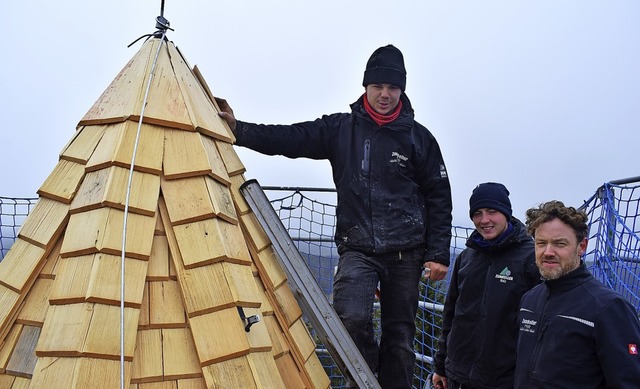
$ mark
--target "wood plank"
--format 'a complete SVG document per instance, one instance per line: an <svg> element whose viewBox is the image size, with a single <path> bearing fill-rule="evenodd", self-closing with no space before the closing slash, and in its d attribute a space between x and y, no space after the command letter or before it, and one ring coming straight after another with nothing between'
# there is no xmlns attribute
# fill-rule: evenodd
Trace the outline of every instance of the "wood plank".
<svg viewBox="0 0 640 389"><path fill-rule="evenodd" d="M207 389L207 387L206 382L202 376L202 370L201 373L201 377L199 378L187 379L183 379L177 380L177 388L180 389Z"/></svg>
<svg viewBox="0 0 640 389"><path fill-rule="evenodd" d="M236 207L236 211L238 215L244 215L252 211L251 210L243 195L240 192L240 186L245 182L245 178L242 174L238 174L230 177L231 183L230 189L232 198L234 203Z"/></svg>
<svg viewBox="0 0 640 389"><path fill-rule="evenodd" d="M30 378L33 374L37 359L35 354L35 350L41 330L40 327L24 325L11 356L6 367L6 372L13 375L21 377Z"/></svg>
<svg viewBox="0 0 640 389"><path fill-rule="evenodd" d="M190 323L200 362L202 366L208 365L235 358L250 353L250 346L244 328L244 324L240 318L237 309L231 308L191 318Z"/></svg>
<svg viewBox="0 0 640 389"><path fill-rule="evenodd" d="M303 320L300 317L289 329L289 330L294 340L295 345L298 349L304 360L306 361L313 352L314 354L316 345L313 341L311 336Z"/></svg>
<svg viewBox="0 0 640 389"><path fill-rule="evenodd" d="M178 51L173 44L167 44L171 59L171 63L184 98L189 115L193 123L197 130L217 138L224 139L230 142L229 132L218 115L216 110L198 81L185 62L183 57Z"/></svg>
<svg viewBox="0 0 640 389"><path fill-rule="evenodd" d="M132 367L132 372L131 383L141 383L161 380L163 376L162 345L162 331L158 329L138 331L134 357Z"/></svg>
<svg viewBox="0 0 640 389"><path fill-rule="evenodd" d="M278 371L278 370L274 360L270 352L258 352L249 354L247 358L249 362L254 378L260 388L287 388L282 378L279 374L273 374Z"/></svg>
<svg viewBox="0 0 640 389"><path fill-rule="evenodd" d="M101 252L120 256L122 247L122 233L124 212L111 208L103 208L71 215L61 250L62 257ZM127 220L126 247L126 257L147 260L150 254L155 225L155 218L133 213L129 213Z"/></svg>
<svg viewBox="0 0 640 389"><path fill-rule="evenodd" d="M212 138L203 135L201 139L205 151L209 161L209 165L211 169L210 176L216 181L222 184L227 187L231 185L231 181L225 167L224 162L216 146L215 142Z"/></svg>
<svg viewBox="0 0 640 389"><path fill-rule="evenodd" d="M232 263L243 265L252 265L252 261L244 234L240 226L228 223L224 221L220 221L219 225L221 233L223 246L225 251L225 261Z"/></svg>
<svg viewBox="0 0 640 389"><path fill-rule="evenodd" d="M79 122L80 126L84 125L119 122L124 120L134 113L138 114L143 100L145 81L147 77L142 77L149 69L151 59L157 49L157 45L160 44L159 40L155 40L150 44L145 44L140 49L120 72L85 115Z"/></svg>
<svg viewBox="0 0 640 389"><path fill-rule="evenodd" d="M65 204L69 204L75 195L84 176L84 165L74 162L66 160L59 160L52 172L40 187L37 192L39 196L48 198Z"/></svg>
<svg viewBox="0 0 640 389"><path fill-rule="evenodd" d="M53 357L60 356L80 356L91 320L93 312L93 303L78 303L80 304L60 305L50 305L36 350L37 357L49 356Z"/></svg>
<svg viewBox="0 0 640 389"><path fill-rule="evenodd" d="M227 282L234 298L238 305L245 307L259 308L262 301L259 291L254 281L254 278L250 266L234 264L224 262L223 266Z"/></svg>
<svg viewBox="0 0 640 389"><path fill-rule="evenodd" d="M112 163L128 170L130 168L133 155L134 148L136 144L136 137L138 142L133 170L157 175L162 174L162 164L164 149L164 128L156 125L145 123L140 126L137 120L135 121L127 121L121 130L118 144L114 151ZM138 126L140 130L138 135Z"/></svg>
<svg viewBox="0 0 640 389"><path fill-rule="evenodd" d="M152 174L134 171L132 176L129 203L129 211L148 216L155 216L160 187L160 177L156 175ZM118 167L113 167L111 171L110 181L105 195L104 204L116 208L124 210L126 203L127 187L129 184L129 170Z"/></svg>
<svg viewBox="0 0 640 389"><path fill-rule="evenodd" d="M149 257L146 279L150 281L164 281L170 279L169 272L170 253L166 236L162 235L154 235L150 258Z"/></svg>
<svg viewBox="0 0 640 389"><path fill-rule="evenodd" d="M184 265L187 269L205 265L225 260L227 256L223 242L224 237L222 234L220 227L221 222L217 219L206 219L206 220L183 224L173 227L173 231L180 250Z"/></svg>
<svg viewBox="0 0 640 389"><path fill-rule="evenodd" d="M12 354L14 350L23 328L23 324L15 324L11 326L11 327L6 337L2 343L0 347L0 373L4 374L6 370L6 367Z"/></svg>
<svg viewBox="0 0 640 389"><path fill-rule="evenodd" d="M180 128L184 130L195 131L195 126L190 117L186 106L184 93L180 88L169 49L174 44L169 41L165 41L158 53L154 73L153 83L150 89L144 113L144 121L170 127Z"/></svg>
<svg viewBox="0 0 640 389"><path fill-rule="evenodd" d="M18 293L20 293L31 285L35 279L46 258L46 253L44 249L21 238L18 238L13 245L0 264L0 284Z"/></svg>
<svg viewBox="0 0 640 389"><path fill-rule="evenodd" d="M271 246L261 251L258 255L256 261L259 261L266 274L261 274L263 282L266 282L270 290L275 290L287 281L287 277L285 272L280 263L276 253L273 248L273 246Z"/></svg>
<svg viewBox="0 0 640 389"><path fill-rule="evenodd" d="M60 257L60 251L62 243L63 238L62 236L58 238L55 244L47 256L47 257L41 271L40 270L39 278L43 278L54 279L56 266Z"/></svg>
<svg viewBox="0 0 640 389"><path fill-rule="evenodd" d="M86 164L85 168L87 173L88 172L99 170L113 166L117 149L119 147L124 129L126 128L127 122L123 120L123 122L112 124L105 127L103 135L97 145Z"/></svg>
<svg viewBox="0 0 640 389"><path fill-rule="evenodd" d="M261 304L260 306L262 315L273 315L273 307L265 289L265 287L259 275L254 275L254 281L259 292L261 300Z"/></svg>
<svg viewBox="0 0 640 389"><path fill-rule="evenodd" d="M161 188L163 197L170 217L166 220L171 221L171 225L177 225L207 219L214 217L216 213L211 202L207 186L203 177L195 177L179 180L161 180Z"/></svg>
<svg viewBox="0 0 640 389"><path fill-rule="evenodd" d="M14 388L13 386L15 380L22 379L24 380L24 378L21 378L10 375L4 374L0 374L0 387L5 388ZM18 386L14 387L18 389ZM24 387L28 389L28 386Z"/></svg>
<svg viewBox="0 0 640 389"><path fill-rule="evenodd" d="M197 378L202 376L202 372L191 333L188 328L183 328L179 329L162 329L162 346L163 364L164 380L173 379Z"/></svg>
<svg viewBox="0 0 640 389"><path fill-rule="evenodd" d="M206 175L212 172L207 154L201 139L202 135L194 132L176 130L167 128L165 131L165 137L163 163L164 177L168 180Z"/></svg>
<svg viewBox="0 0 640 389"><path fill-rule="evenodd" d="M163 223L159 215L159 211L157 211L156 214L156 227L154 233L156 235L165 235L165 232Z"/></svg>
<svg viewBox="0 0 640 389"><path fill-rule="evenodd" d="M128 169L114 166L88 173L79 189L78 194L71 204L70 211L76 213L108 206L119 209L124 210L126 202L127 190L130 173ZM160 186L160 178L156 175L134 171L132 177L129 201L129 212L155 217Z"/></svg>
<svg viewBox="0 0 640 389"><path fill-rule="evenodd" d="M98 144L104 134L106 126L104 125L97 125L95 126L84 126L79 128L75 133L72 139L65 146L60 154L60 159L63 159L85 165L88 161Z"/></svg>
<svg viewBox="0 0 640 389"><path fill-rule="evenodd" d="M149 310L150 312L149 293L149 283L145 283L142 301L139 314L138 327L140 329L150 329L150 315Z"/></svg>
<svg viewBox="0 0 640 389"><path fill-rule="evenodd" d="M73 388L72 384L77 358L42 357L37 360L30 387L37 388L57 387L60 388Z"/></svg>
<svg viewBox="0 0 640 389"><path fill-rule="evenodd" d="M204 376L208 388L228 388L259 389L254 379L247 356L240 356L240 357L220 362L203 367Z"/></svg>
<svg viewBox="0 0 640 389"><path fill-rule="evenodd" d="M120 387L121 375L121 365L120 361L90 358L78 358L74 372L73 384L73 388L111 389ZM124 382L130 382L131 378L131 362L124 361Z"/></svg>
<svg viewBox="0 0 640 389"><path fill-rule="evenodd" d="M88 357L105 359L120 360L121 352L121 340L122 312L120 307L101 304L94 304L92 317L87 332L86 339L81 350L84 357ZM131 361L134 356L138 326L138 320L139 310L134 308L128 308L124 307L124 360Z"/></svg>
<svg viewBox="0 0 640 389"><path fill-rule="evenodd" d="M271 340L272 347L271 351L274 358L277 358L282 355L290 352L289 344L284 336L282 328L274 315L263 315L262 319L263 319Z"/></svg>
<svg viewBox="0 0 640 389"><path fill-rule="evenodd" d="M284 382L285 387L289 389L299 388L301 389L306 388L301 378L301 373L298 368L295 362L290 354L285 354L280 357L275 359L276 364L279 372Z"/></svg>
<svg viewBox="0 0 640 389"><path fill-rule="evenodd" d="M241 224L247 233L245 235L246 240L251 243L257 252L261 251L268 247L271 243L263 228L260 225L256 217L253 213L249 213L241 216Z"/></svg>
<svg viewBox="0 0 640 389"><path fill-rule="evenodd" d="M197 66L196 64L193 68L193 73L196 78L202 87L207 96L209 100L213 105L217 113L221 111L216 101L214 96L209 87L204 77ZM225 120L221 120L222 128L223 126L225 130L227 135L224 139L229 139L230 143L235 143L235 137L233 133Z"/></svg>
<svg viewBox="0 0 640 389"><path fill-rule="evenodd" d="M184 269L184 267L178 269L178 280L180 283L185 302L185 308L189 317L193 317L236 306L236 302L233 297L230 287L226 279L222 262L192 269Z"/></svg>
<svg viewBox="0 0 640 389"><path fill-rule="evenodd" d="M224 276L223 268L220 264L216 264L204 266L192 269L185 269L184 262L182 258L178 244L172 229L169 223L168 212L162 197L159 202L159 210L162 219L165 224L166 235L170 250L173 267L170 267L170 272L175 271L176 276L180 283L187 312L189 317L212 312L215 310L235 306L226 282L220 275Z"/></svg>
<svg viewBox="0 0 640 389"><path fill-rule="evenodd" d="M129 388L132 389L178 389L178 380L172 380L170 381L162 381L146 383L130 384Z"/></svg>
<svg viewBox="0 0 640 389"><path fill-rule="evenodd" d="M98 170L91 171L86 174L77 194L74 198L70 205L70 213L78 213L103 207L103 203L108 186L110 176L112 171L112 167L106 167Z"/></svg>
<svg viewBox="0 0 640 389"><path fill-rule="evenodd" d="M242 309L246 317L257 316L260 321L250 326L249 331L245 331L250 346L250 350L252 353L261 352L271 352L273 345L267 327L267 323L263 321L263 319L258 308L253 308L243 307Z"/></svg>
<svg viewBox="0 0 640 389"><path fill-rule="evenodd" d="M0 339L4 339L7 334L11 329L13 323L18 310L19 305L23 297L18 293L0 284Z"/></svg>
<svg viewBox="0 0 640 389"><path fill-rule="evenodd" d="M28 389L31 387L30 384L31 380L29 378L21 377L14 377L13 383L12 384L11 389Z"/></svg>
<svg viewBox="0 0 640 389"><path fill-rule="evenodd" d="M42 326L49 306L48 299L52 287L53 281L52 279L38 278L35 282L31 288L30 288L18 315L16 321L18 323L35 326Z"/></svg>
<svg viewBox="0 0 640 389"><path fill-rule="evenodd" d="M331 388L331 381L326 372L323 366L316 353L312 353L305 364L305 369L312 383L314 388L324 389Z"/></svg>
<svg viewBox="0 0 640 389"><path fill-rule="evenodd" d="M86 301L101 303L119 306L121 301L122 267L122 260L120 256L111 255L100 253L95 256L92 268L86 296ZM124 271L125 283L124 289L125 293L125 298L124 305L127 307L140 308L142 300L145 281L145 276L147 272L147 261L143 261L130 258L125 258L125 267Z"/></svg>
<svg viewBox="0 0 640 389"><path fill-rule="evenodd" d="M302 312L294 296L286 283L279 287L273 291L276 301L277 307L283 315L283 317L286 321L286 325L290 326L302 316Z"/></svg>
<svg viewBox="0 0 640 389"><path fill-rule="evenodd" d="M69 205L53 200L41 197L23 224L18 235L23 239L40 247L45 248L58 238L63 229L69 214Z"/></svg>
<svg viewBox="0 0 640 389"><path fill-rule="evenodd" d="M89 253L89 255L65 258L60 258L57 268L56 277L49 295L49 303L55 305L78 303L85 302L92 268L95 255Z"/></svg>
<svg viewBox="0 0 640 389"><path fill-rule="evenodd" d="M185 310L181 294L180 286L177 281L156 281L154 282L149 282L149 322L150 328L178 328L186 326Z"/></svg>
<svg viewBox="0 0 640 389"><path fill-rule="evenodd" d="M216 140L216 145L224 162L224 164L229 176L232 177L236 175L244 173L246 169L237 154L233 148L231 143Z"/></svg>
<svg viewBox="0 0 640 389"><path fill-rule="evenodd" d="M145 260L149 259L154 234L155 224L155 217L151 217L132 213L129 213L127 221L126 248L125 254L128 257ZM124 212L118 210L110 209L109 224L108 234L106 234L101 251L113 254L120 255L122 246L122 224L124 216Z"/></svg>
<svg viewBox="0 0 640 389"><path fill-rule="evenodd" d="M238 216L237 216L229 188L225 185L209 177L205 177L205 181L209 192L211 202L215 211L216 216L232 224L238 224Z"/></svg>

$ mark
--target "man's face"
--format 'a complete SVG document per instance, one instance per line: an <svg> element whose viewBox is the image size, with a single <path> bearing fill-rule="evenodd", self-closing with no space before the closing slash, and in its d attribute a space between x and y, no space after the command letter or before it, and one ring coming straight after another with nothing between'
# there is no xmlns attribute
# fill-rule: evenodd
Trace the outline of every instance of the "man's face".
<svg viewBox="0 0 640 389"><path fill-rule="evenodd" d="M366 97L370 106L378 113L382 115L389 115L396 107L399 101L402 92L400 88L394 85L388 84L370 84L366 86Z"/></svg>
<svg viewBox="0 0 640 389"><path fill-rule="evenodd" d="M542 224L535 231L535 247L536 263L542 276L546 279L551 280L559 278L577 268L580 263L580 258L586 250L587 246L587 237L578 243L575 232L571 227L557 218Z"/></svg>
<svg viewBox="0 0 640 389"><path fill-rule="evenodd" d="M506 230L508 223L506 216L499 211L489 208L482 208L475 211L472 216L472 220L477 230L485 240L492 240L498 237Z"/></svg>

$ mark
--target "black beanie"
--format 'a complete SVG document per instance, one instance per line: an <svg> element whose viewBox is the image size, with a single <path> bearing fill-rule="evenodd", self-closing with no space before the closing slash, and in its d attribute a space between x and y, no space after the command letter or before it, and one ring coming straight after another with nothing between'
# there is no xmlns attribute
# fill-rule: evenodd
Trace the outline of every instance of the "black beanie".
<svg viewBox="0 0 640 389"><path fill-rule="evenodd" d="M363 87L373 83L378 84L391 84L399 87L404 92L406 85L406 73L403 56L400 50L390 44L376 49L368 60L364 74Z"/></svg>
<svg viewBox="0 0 640 389"><path fill-rule="evenodd" d="M489 208L497 210L506 216L507 220L510 220L512 216L512 211L509 196L509 192L503 184L492 182L480 184L474 189L470 198L469 203L470 208L469 213L471 219L475 211L482 208Z"/></svg>

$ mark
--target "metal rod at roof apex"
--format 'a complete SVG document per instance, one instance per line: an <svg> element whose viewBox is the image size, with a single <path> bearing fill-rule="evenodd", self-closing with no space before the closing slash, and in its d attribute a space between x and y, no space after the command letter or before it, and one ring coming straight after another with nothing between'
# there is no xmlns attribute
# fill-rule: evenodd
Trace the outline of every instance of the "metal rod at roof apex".
<svg viewBox="0 0 640 389"><path fill-rule="evenodd" d="M614 180L607 182L610 184L619 185L626 184L634 182L640 182L640 176L637 176L635 177L626 178L622 179Z"/></svg>
<svg viewBox="0 0 640 389"><path fill-rule="evenodd" d="M299 187L279 186L262 186L263 190L282 191L291 191L298 192L302 191L317 192L336 192L336 188L325 188L303 187Z"/></svg>

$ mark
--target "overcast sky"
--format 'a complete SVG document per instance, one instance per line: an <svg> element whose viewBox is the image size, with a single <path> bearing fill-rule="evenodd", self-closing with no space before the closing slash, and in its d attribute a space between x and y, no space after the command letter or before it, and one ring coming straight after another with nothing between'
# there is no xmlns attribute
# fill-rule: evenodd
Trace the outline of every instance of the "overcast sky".
<svg viewBox="0 0 640 389"><path fill-rule="evenodd" d="M314 119L326 113L343 112L363 93L362 78L367 59L377 47L391 43L403 51L408 74L406 92L415 108L417 120L430 129L439 141L451 179L454 204L454 224L468 225L468 197L477 183L488 181L502 182L510 189L515 216L522 219L527 208L554 198L579 207L603 182L640 175L640 0L431 1L299 1L224 1L166 0L164 14L175 30L167 35L183 53L190 64L199 66L214 94L227 98L239 119L265 123L288 123ZM0 131L0 197L32 197L57 163L59 153L73 135L77 123L143 43L126 46L140 36L155 31L155 17L160 14L160 1L10 1L4 4L0 26L3 43L0 79L2 127ZM238 152L247 169L246 178L256 178L263 185L333 187L328 162L269 157L243 149Z"/></svg>

